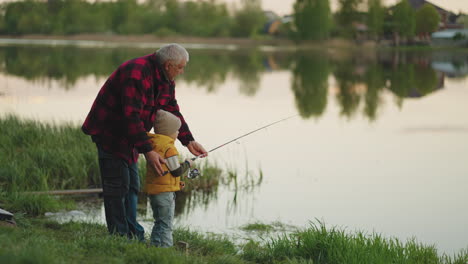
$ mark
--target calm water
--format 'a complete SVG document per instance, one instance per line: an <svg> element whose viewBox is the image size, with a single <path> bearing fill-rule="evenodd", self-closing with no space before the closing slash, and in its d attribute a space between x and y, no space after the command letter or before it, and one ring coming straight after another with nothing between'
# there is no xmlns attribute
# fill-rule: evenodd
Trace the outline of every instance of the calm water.
<svg viewBox="0 0 468 264"><path fill-rule="evenodd" d="M213 193L195 195L178 204L176 224L211 232L229 232L245 224L257 221L268 223L277 221L305 228L311 220L320 219L330 226L380 233L403 240L413 237L426 244L434 244L442 252L452 253L468 246L468 53L407 53L387 52L377 53L332 51L284 52L275 51L190 49L191 59L184 75L177 82L177 93L179 104L197 140L209 149L257 128L290 115L299 115L213 152L208 158L226 169L236 168L239 184L223 184ZM81 124L106 77L123 61L152 52L153 48L81 48L70 46L32 46L8 44L0 47L0 114L14 113L22 117L57 123L70 122ZM149 209L139 212L147 228L151 227ZM94 211L98 219L103 214L100 206ZM179 145L183 153L189 153Z"/></svg>

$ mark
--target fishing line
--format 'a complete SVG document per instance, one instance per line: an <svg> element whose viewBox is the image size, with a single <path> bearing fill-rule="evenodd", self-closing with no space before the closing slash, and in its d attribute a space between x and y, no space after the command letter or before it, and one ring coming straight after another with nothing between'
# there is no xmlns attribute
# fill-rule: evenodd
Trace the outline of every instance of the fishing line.
<svg viewBox="0 0 468 264"><path fill-rule="evenodd" d="M246 133L240 136L226 142L212 149L207 152L208 153L212 152L227 145L240 139L250 135L263 129L265 129L278 123L285 121L294 117L298 116L300 114L296 114L276 121L256 129ZM192 179L198 177L200 174L199 170L195 168L191 170L189 167L189 174L188 172L187 178ZM194 161L199 158L204 156L203 154L190 159ZM167 174L169 172L164 172L163 175Z"/></svg>
<svg viewBox="0 0 468 264"><path fill-rule="evenodd" d="M282 119L266 125L249 132L242 135L218 146L208 151L207 153L213 152L213 151L225 146L242 138L252 134L256 132L281 122L285 121L294 117L298 116L298 114L296 114ZM194 161L200 157L204 156L202 154L191 159L193 161Z"/></svg>

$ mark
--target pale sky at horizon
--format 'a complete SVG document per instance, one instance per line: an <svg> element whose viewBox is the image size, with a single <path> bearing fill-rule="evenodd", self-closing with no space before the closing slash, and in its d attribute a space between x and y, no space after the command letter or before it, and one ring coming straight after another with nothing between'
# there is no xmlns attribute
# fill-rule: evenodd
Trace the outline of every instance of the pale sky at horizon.
<svg viewBox="0 0 468 264"><path fill-rule="evenodd" d="M269 10L273 11L279 15L284 15L292 13L292 8L295 0L262 0L262 6L264 10ZM468 13L468 0L430 0L428 1L440 7L458 14L460 11L464 13ZM388 6L394 4L400 0L383 0L384 4ZM218 0L220 1L224 1L227 3L239 3L241 0ZM337 0L329 0L332 4L332 9L335 9Z"/></svg>
<svg viewBox="0 0 468 264"><path fill-rule="evenodd" d="M292 13L293 5L296 0L261 0L263 9L273 11L279 15L286 15ZM457 14L460 12L468 14L468 0L427 0L430 2L440 7L453 12ZM226 3L229 5L237 5L243 0L217 0L217 1ZM386 6L394 4L400 0L382 0ZM330 0L332 6L332 10L335 10L337 6L337 0ZM7 2L18 1L16 0L0 0L0 3ZM95 1L91 0L89 1Z"/></svg>

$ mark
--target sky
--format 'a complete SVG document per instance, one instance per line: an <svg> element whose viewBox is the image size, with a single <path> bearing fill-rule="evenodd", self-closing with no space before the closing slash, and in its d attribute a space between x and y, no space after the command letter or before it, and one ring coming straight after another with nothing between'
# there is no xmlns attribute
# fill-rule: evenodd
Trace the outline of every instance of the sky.
<svg viewBox="0 0 468 264"><path fill-rule="evenodd" d="M263 9L273 11L279 15L284 15L291 14L295 0L261 0ZM468 14L468 0L428 0L432 3L457 14L461 11L462 12ZM239 5L242 0L217 0L220 2L225 2L229 4ZM385 5L393 5L400 0L382 0ZM336 10L338 0L330 0L332 6L332 10ZM15 1L17 0L0 0L0 3L7 2Z"/></svg>
<svg viewBox="0 0 468 264"><path fill-rule="evenodd" d="M292 13L292 7L295 1L296 0L262 0L262 6L264 10L269 10L273 11L279 15L284 15ZM468 0L428 0L432 3L457 14L460 10L464 13L468 13ZM387 5L391 5L399 1L397 0L382 0ZM222 0L228 3L239 3L241 0ZM336 9L336 0L331 0L333 10Z"/></svg>

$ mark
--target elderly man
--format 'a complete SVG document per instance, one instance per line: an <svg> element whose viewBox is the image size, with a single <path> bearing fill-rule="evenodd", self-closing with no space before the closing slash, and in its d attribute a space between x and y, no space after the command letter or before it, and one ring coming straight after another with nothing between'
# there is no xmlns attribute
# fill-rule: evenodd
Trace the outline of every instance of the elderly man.
<svg viewBox="0 0 468 264"><path fill-rule="evenodd" d="M161 164L166 161L156 152L152 150L151 143L146 133L151 129L155 118L156 111L162 109L172 113L178 117L182 123L178 138L189 150L192 154L206 156L207 152L200 144L195 141L180 111L175 96L175 77L183 73L186 65L189 60L189 54L183 47L177 44L169 44L161 47L156 53L133 59L122 64L107 80L100 90L82 127L84 133L91 136L97 146L103 191L106 219L108 230L111 234L119 234L144 241L144 228L136 221L136 212L138 193L140 186L137 163L139 153L144 153L146 160L161 176L163 172Z"/></svg>

